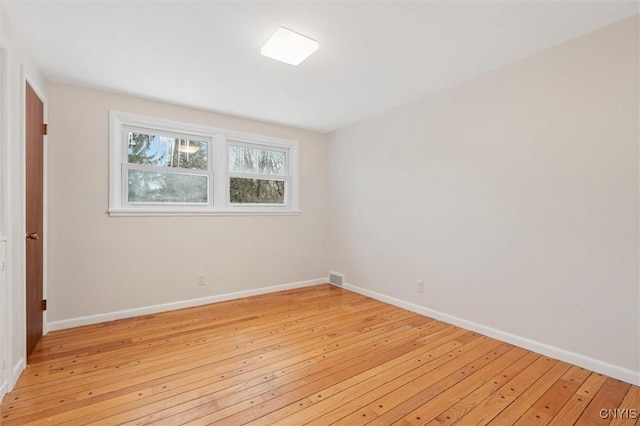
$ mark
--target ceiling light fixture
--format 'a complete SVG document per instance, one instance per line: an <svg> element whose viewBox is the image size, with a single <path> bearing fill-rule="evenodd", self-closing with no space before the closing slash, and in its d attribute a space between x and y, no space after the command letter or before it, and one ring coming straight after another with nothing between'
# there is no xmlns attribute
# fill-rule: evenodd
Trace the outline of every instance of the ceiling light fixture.
<svg viewBox="0 0 640 426"><path fill-rule="evenodd" d="M261 49L261 54L268 57L293 65L298 65L307 58L319 48L318 42L305 36L285 28L281 26L265 44Z"/></svg>

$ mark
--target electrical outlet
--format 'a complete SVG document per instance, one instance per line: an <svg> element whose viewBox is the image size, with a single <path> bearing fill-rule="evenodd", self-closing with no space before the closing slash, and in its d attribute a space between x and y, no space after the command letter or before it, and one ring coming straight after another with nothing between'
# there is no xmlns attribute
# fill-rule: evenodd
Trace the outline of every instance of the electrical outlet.
<svg viewBox="0 0 640 426"><path fill-rule="evenodd" d="M421 293L425 292L424 291L424 282L421 280L417 280L416 283L416 292Z"/></svg>
<svg viewBox="0 0 640 426"><path fill-rule="evenodd" d="M200 286L204 286L206 283L206 278L205 274L198 274L197 277L197 285Z"/></svg>

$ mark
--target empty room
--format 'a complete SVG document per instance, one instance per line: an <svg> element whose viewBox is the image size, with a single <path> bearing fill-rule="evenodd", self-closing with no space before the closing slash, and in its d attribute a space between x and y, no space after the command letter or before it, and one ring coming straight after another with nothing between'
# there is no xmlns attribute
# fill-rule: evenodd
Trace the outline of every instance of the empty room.
<svg viewBox="0 0 640 426"><path fill-rule="evenodd" d="M330 425L640 425L640 3L636 1L117 1L0 1L0 424L5 425Z"/></svg>

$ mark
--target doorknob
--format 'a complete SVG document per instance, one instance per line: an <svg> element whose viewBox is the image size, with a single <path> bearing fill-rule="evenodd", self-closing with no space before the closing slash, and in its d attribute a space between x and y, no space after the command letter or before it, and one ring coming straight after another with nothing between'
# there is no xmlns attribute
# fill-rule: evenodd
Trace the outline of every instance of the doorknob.
<svg viewBox="0 0 640 426"><path fill-rule="evenodd" d="M28 233L26 236L27 240L28 239L38 240L39 238L39 237L38 233L34 233L36 232L32 233Z"/></svg>

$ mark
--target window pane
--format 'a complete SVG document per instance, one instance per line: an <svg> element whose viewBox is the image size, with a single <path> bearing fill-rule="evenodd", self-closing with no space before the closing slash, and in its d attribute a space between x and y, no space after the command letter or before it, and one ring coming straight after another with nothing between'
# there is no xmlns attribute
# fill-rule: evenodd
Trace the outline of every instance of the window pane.
<svg viewBox="0 0 640 426"><path fill-rule="evenodd" d="M208 200L208 176L187 174L153 172L136 170L128 170L128 202L140 202L163 203L167 202L176 203L206 203Z"/></svg>
<svg viewBox="0 0 640 426"><path fill-rule="evenodd" d="M151 134L139 133L128 131L128 163L133 164L142 164L154 166L206 170L208 162L208 143L204 141L161 136Z"/></svg>
<svg viewBox="0 0 640 426"><path fill-rule="evenodd" d="M273 175L282 176L286 176L286 156L285 152L267 150L249 147L235 146L229 146L229 168L231 172Z"/></svg>
<svg viewBox="0 0 640 426"><path fill-rule="evenodd" d="M284 181L260 179L252 179L231 177L230 180L230 199L231 203L257 203L284 204L285 183Z"/></svg>

